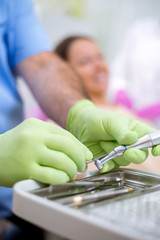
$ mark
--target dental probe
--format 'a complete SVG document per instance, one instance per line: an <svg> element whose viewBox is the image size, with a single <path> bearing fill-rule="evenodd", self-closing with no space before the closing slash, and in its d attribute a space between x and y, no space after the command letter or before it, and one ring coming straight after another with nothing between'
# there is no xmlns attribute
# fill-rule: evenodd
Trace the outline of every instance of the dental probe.
<svg viewBox="0 0 160 240"><path fill-rule="evenodd" d="M137 149L149 148L157 145L160 144L160 130L153 132L146 135L137 140L138 141L133 144L129 145L121 145L117 147L108 154L108 155L106 154L98 158L94 158L91 160L87 162L87 164L91 162L95 162L94 163L99 170L103 169L104 164L110 160L115 158L119 156L122 156L127 149L132 148L139 148Z"/></svg>

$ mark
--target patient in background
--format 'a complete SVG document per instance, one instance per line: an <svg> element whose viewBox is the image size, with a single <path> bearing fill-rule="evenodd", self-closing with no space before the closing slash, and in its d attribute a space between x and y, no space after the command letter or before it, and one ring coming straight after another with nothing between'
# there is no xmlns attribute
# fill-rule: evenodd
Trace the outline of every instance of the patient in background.
<svg viewBox="0 0 160 240"><path fill-rule="evenodd" d="M108 66L106 61L103 56L99 47L96 42L92 39L88 37L84 36L72 36L65 39L55 48L54 52L58 55L64 60L68 63L81 79L84 85L88 95L93 102L97 105L97 107L110 109L121 112L125 115L125 113L133 117L136 117L131 111L124 107L117 104L111 103L107 98L108 81L109 73ZM49 118L43 113L43 112L40 108L35 108L29 115L29 117L35 117L45 121Z"/></svg>
<svg viewBox="0 0 160 240"><path fill-rule="evenodd" d="M107 98L108 81L109 77L109 71L107 63L103 56L99 47L96 42L92 39L88 37L84 36L72 36L65 39L58 45L54 51L64 60L68 63L81 79L91 100L98 106L96 107L104 108L121 112L124 114L130 115L131 117L138 118L136 115L126 108L117 104L111 103ZM132 164L128 166L130 167L132 165L135 169L139 168L140 169L156 172L157 170L157 166L154 167L155 164L148 164L147 160L140 165ZM47 117L40 108L37 108L32 117L36 117L47 121ZM88 164L89 170L94 169L94 164ZM158 160L154 157L152 161L156 162Z"/></svg>
<svg viewBox="0 0 160 240"><path fill-rule="evenodd" d="M96 107L111 109L125 113L130 115L134 117L130 110L128 110L124 107L119 106L110 102L107 97L108 82L109 74L108 64L104 58L102 53L99 47L96 42L92 39L88 37L84 36L72 36L65 39L56 47L55 51L63 60L67 61L74 71L78 74L82 81L84 85L88 95L93 102L98 106Z"/></svg>
<svg viewBox="0 0 160 240"><path fill-rule="evenodd" d="M95 41L94 41L88 37L82 36L72 36L63 40L57 47L55 51L60 57L69 63L72 68L80 77L82 81L89 96L92 100L97 106L101 107L112 106L107 100L106 93L108 86L108 67L98 46Z"/></svg>

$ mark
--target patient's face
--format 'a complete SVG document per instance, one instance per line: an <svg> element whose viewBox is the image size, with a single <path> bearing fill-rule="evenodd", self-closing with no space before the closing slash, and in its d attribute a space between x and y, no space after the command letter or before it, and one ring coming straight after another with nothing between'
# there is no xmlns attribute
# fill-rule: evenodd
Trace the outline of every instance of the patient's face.
<svg viewBox="0 0 160 240"><path fill-rule="evenodd" d="M101 94L106 93L107 88L108 84L108 70L107 65L104 59L98 46L94 41L85 39L80 39L74 41L69 48L68 55L68 59L69 63L72 67L79 75L84 83L85 86L88 93L89 94Z"/></svg>

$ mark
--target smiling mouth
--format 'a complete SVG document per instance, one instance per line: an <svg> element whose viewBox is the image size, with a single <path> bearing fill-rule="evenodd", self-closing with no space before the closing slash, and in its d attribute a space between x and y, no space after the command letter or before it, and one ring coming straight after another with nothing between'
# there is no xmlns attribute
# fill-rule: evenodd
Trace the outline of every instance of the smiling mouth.
<svg viewBox="0 0 160 240"><path fill-rule="evenodd" d="M95 78L95 81L101 83L103 83L107 81L107 74L105 73L99 73L101 74L97 74Z"/></svg>

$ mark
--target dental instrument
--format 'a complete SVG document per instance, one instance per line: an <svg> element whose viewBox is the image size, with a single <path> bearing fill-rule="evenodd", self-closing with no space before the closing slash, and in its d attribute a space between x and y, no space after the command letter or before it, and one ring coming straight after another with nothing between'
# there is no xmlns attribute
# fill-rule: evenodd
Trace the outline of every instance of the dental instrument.
<svg viewBox="0 0 160 240"><path fill-rule="evenodd" d="M132 148L136 148L140 149L153 147L159 144L160 144L160 130L158 130L150 133L144 136L137 140L134 144L128 145L121 145L113 149L109 154L105 154L101 156L98 158L94 158L87 162L87 164L94 162L94 163L99 170L103 169L104 164L110 160L115 158L119 156L122 156L126 150Z"/></svg>

